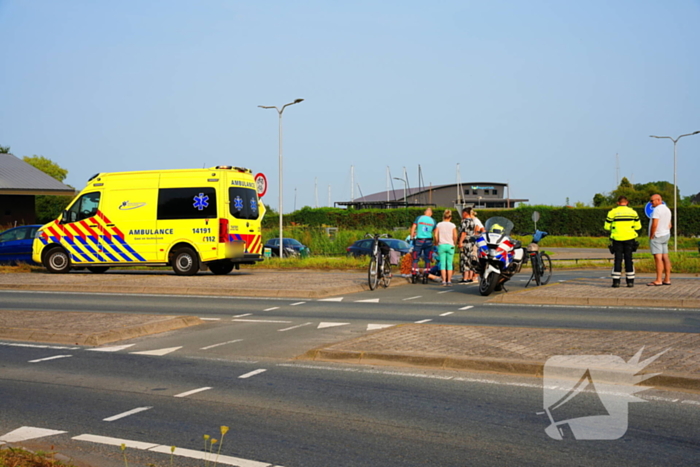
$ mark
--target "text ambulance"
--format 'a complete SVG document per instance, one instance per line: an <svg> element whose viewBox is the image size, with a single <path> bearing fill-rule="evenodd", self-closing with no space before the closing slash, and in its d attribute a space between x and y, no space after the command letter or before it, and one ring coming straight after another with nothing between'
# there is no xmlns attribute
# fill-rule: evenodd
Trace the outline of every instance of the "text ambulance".
<svg viewBox="0 0 700 467"><path fill-rule="evenodd" d="M241 264L251 264L262 260L261 223L265 209L257 194L256 185L250 170L231 166L219 166L209 169L199 169L106 173L92 177L85 188L58 219L41 227L33 244L33 259L54 273L66 273L72 268L82 267L99 274L112 266L139 265L170 265L178 275L195 275L203 262L215 274L226 274Z"/></svg>

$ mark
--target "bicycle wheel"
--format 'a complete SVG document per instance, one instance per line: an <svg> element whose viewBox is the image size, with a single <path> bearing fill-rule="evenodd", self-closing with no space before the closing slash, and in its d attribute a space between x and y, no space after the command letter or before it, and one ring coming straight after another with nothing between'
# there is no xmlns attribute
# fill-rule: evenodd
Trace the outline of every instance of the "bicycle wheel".
<svg viewBox="0 0 700 467"><path fill-rule="evenodd" d="M531 260L532 274L532 278L537 286L541 285L541 278L540 274L541 270L540 265L540 261L539 255L534 255L536 256L532 256Z"/></svg>
<svg viewBox="0 0 700 467"><path fill-rule="evenodd" d="M373 256L370 260L368 271L368 281L370 290L375 290L377 286L379 274L377 258Z"/></svg>
<svg viewBox="0 0 700 467"><path fill-rule="evenodd" d="M550 257L545 253L540 254L539 272L540 270L540 281L541 285L546 285L549 281L551 277L552 273L552 265Z"/></svg>
<svg viewBox="0 0 700 467"><path fill-rule="evenodd" d="M392 278L391 273L391 265L388 256L383 258L382 277L382 284L384 288L390 287L389 286Z"/></svg>

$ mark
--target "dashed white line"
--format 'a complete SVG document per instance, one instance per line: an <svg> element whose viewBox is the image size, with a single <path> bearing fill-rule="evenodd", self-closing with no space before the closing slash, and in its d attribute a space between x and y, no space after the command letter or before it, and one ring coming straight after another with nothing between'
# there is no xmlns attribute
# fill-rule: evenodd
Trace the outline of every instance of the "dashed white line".
<svg viewBox="0 0 700 467"><path fill-rule="evenodd" d="M234 315L233 318L239 318L249 316L253 314L251 313L244 313L246 314Z"/></svg>
<svg viewBox="0 0 700 467"><path fill-rule="evenodd" d="M383 329L394 326L395 325L389 324L368 324L367 327L367 331Z"/></svg>
<svg viewBox="0 0 700 467"><path fill-rule="evenodd" d="M242 339L237 339L233 340L208 346L199 349L202 350L209 350L209 349L225 345L242 341Z"/></svg>
<svg viewBox="0 0 700 467"><path fill-rule="evenodd" d="M251 377L262 373L268 370L264 369L258 369L242 375L237 378L242 379L246 379Z"/></svg>
<svg viewBox="0 0 700 467"><path fill-rule="evenodd" d="M438 294L442 294L446 293L453 292L453 290L445 290L443 291L437 292Z"/></svg>
<svg viewBox="0 0 700 467"><path fill-rule="evenodd" d="M413 296L415 297L404 298L403 300L405 301L417 299L423 297L421 296Z"/></svg>
<svg viewBox="0 0 700 467"><path fill-rule="evenodd" d="M351 323L347 323L327 322L322 322L318 325L317 329L322 329L332 327L342 326L350 324Z"/></svg>
<svg viewBox="0 0 700 467"><path fill-rule="evenodd" d="M280 308L278 307L272 307L270 308L265 309L262 311L272 311Z"/></svg>
<svg viewBox="0 0 700 467"><path fill-rule="evenodd" d="M379 298L375 298L371 299L357 300L354 302L359 303L379 303Z"/></svg>
<svg viewBox="0 0 700 467"><path fill-rule="evenodd" d="M55 355L57 356L47 357L46 358L31 360L27 362L31 363L35 363L47 361L64 358L72 357L72 355Z"/></svg>
<svg viewBox="0 0 700 467"><path fill-rule="evenodd" d="M295 306L307 303L305 302L301 301L303 302L297 302L289 305L291 306Z"/></svg>
<svg viewBox="0 0 700 467"><path fill-rule="evenodd" d="M201 317L198 319L205 321L218 321L222 319L220 318L207 318Z"/></svg>
<svg viewBox="0 0 700 467"><path fill-rule="evenodd" d="M432 321L432 319L423 319L425 320L416 321L415 324L421 324L426 323Z"/></svg>
<svg viewBox="0 0 700 467"><path fill-rule="evenodd" d="M343 301L344 297L333 297L335 298L331 298L319 299L318 301L336 302L340 302Z"/></svg>
<svg viewBox="0 0 700 467"><path fill-rule="evenodd" d="M80 348L78 347L56 346L49 345L31 344L12 343L4 342L0 342L0 345L5 346L17 347L34 348L48 349L57 350L75 350Z"/></svg>
<svg viewBox="0 0 700 467"><path fill-rule="evenodd" d="M466 306L464 307L458 309L460 310L467 310L473 308L473 306Z"/></svg>
<svg viewBox="0 0 700 467"><path fill-rule="evenodd" d="M153 407L140 407L109 417L102 420L104 421L111 422L128 416L131 415L151 409Z"/></svg>
<svg viewBox="0 0 700 467"><path fill-rule="evenodd" d="M443 316L448 316L454 313L455 312L448 312L441 314L438 316L445 317Z"/></svg>
<svg viewBox="0 0 700 467"><path fill-rule="evenodd" d="M282 323L286 324L288 323L292 323L291 321L271 320L266 320L246 319L234 319L231 321L238 322L261 323Z"/></svg>
<svg viewBox="0 0 700 467"><path fill-rule="evenodd" d="M186 397L190 395L208 390L212 389L212 387L203 387L201 388L200 388L185 392L178 394L174 396L179 398Z"/></svg>
<svg viewBox="0 0 700 467"><path fill-rule="evenodd" d="M288 331L291 330L302 327L312 324L311 322L307 322L307 323L302 324L278 330L280 332Z"/></svg>

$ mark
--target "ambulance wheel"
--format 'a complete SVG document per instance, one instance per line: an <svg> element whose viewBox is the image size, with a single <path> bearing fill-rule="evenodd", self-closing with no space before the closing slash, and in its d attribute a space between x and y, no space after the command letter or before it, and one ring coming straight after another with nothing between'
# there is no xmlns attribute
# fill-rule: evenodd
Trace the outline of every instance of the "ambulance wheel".
<svg viewBox="0 0 700 467"><path fill-rule="evenodd" d="M172 264L172 268L177 275L195 275L199 270L199 260L195 251L188 247L184 247L176 250L173 255Z"/></svg>
<svg viewBox="0 0 700 467"><path fill-rule="evenodd" d="M218 275L225 275L231 272L234 268L234 263L227 261L218 261L212 262L207 264L208 267L213 274Z"/></svg>
<svg viewBox="0 0 700 467"><path fill-rule="evenodd" d="M107 266L94 266L92 267L87 267L87 269L93 273L98 274L100 274L105 272L110 268Z"/></svg>
<svg viewBox="0 0 700 467"><path fill-rule="evenodd" d="M50 250L44 255L43 262L44 267L51 273L67 273L71 268L71 262L70 257L66 250L60 247L55 247Z"/></svg>

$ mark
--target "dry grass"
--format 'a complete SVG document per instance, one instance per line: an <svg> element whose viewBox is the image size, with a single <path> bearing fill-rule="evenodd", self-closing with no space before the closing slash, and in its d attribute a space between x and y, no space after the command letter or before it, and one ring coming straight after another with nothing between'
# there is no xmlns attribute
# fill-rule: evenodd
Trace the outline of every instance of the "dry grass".
<svg viewBox="0 0 700 467"><path fill-rule="evenodd" d="M54 452L48 453L39 452L35 453L18 448L6 448L0 450L0 467L72 467L72 464L66 464L59 461L54 458Z"/></svg>

